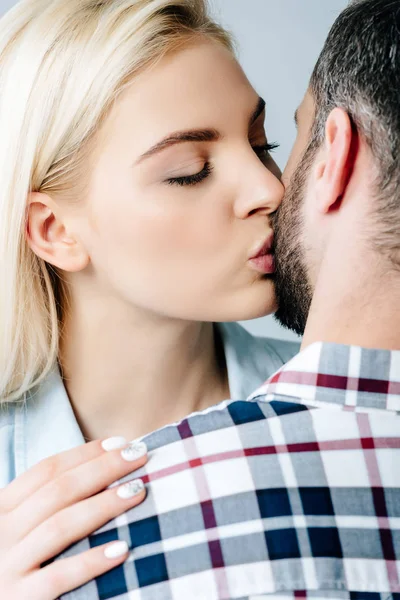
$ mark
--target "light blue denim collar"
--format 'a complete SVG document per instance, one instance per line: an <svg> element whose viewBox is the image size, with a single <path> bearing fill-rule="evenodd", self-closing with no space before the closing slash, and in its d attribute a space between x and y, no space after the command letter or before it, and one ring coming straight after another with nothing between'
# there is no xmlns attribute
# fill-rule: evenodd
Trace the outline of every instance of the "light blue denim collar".
<svg viewBox="0 0 400 600"><path fill-rule="evenodd" d="M84 438L75 416L58 368L55 368L39 388L27 396L26 403L17 406L15 413L15 431L14 435L15 451L15 468L17 476L46 457L72 448L84 443Z"/></svg>

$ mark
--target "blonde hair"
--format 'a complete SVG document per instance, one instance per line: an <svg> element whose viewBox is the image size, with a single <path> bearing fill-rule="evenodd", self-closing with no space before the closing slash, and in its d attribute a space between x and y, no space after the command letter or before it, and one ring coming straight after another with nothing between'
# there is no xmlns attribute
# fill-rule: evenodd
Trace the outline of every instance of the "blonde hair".
<svg viewBox="0 0 400 600"><path fill-rule="evenodd" d="M2 402L24 399L26 392L45 378L57 360L60 329L59 313L63 284L58 274L32 252L26 241L26 209L29 193L34 190L66 198L82 176L82 167L89 155L90 141L99 129L112 104L136 74L195 36L207 36L232 49L230 36L209 18L205 0L23 0L0 20L0 284L0 398Z"/></svg>

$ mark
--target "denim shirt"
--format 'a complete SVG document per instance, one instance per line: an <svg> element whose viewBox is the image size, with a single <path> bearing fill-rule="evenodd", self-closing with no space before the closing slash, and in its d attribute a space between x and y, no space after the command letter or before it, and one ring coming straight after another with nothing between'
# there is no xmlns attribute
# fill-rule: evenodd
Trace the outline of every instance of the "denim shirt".
<svg viewBox="0 0 400 600"><path fill-rule="evenodd" d="M71 449L85 442L62 381L58 368L54 369L42 384L27 394L25 402L23 398L18 402L0 405L0 488L5 486L28 469L43 459L63 451ZM295 343L253 336L237 323L217 324L222 339L225 355L231 399L245 399L272 374L299 352L299 344Z"/></svg>

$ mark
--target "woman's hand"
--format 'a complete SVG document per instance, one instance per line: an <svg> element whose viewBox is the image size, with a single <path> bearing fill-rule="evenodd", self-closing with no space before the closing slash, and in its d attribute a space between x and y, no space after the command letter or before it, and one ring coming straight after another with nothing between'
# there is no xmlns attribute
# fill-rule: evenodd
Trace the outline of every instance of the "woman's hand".
<svg viewBox="0 0 400 600"><path fill-rule="evenodd" d="M128 445L124 438L111 438L102 442L95 441L59 454L44 460L17 478L6 487L0 490L0 598L17 600L53 600L124 562L128 555L128 548L125 542L115 542L91 549L79 555L63 559L42 567L43 563L56 556L72 544L92 533L116 516L141 503L145 497L145 489L140 479L111 489L105 489L114 482L147 463L147 452L145 444Z"/></svg>

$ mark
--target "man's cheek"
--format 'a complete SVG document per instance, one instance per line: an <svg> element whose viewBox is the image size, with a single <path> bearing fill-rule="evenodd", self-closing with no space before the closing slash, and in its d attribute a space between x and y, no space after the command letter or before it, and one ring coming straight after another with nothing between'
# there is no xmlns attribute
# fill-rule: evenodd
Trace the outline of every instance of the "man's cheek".
<svg viewBox="0 0 400 600"><path fill-rule="evenodd" d="M282 182L287 189L291 181L292 177L296 170L300 162L305 150L306 145L299 136L298 136L287 164L284 170L282 177Z"/></svg>

